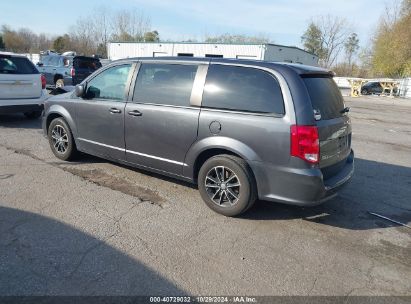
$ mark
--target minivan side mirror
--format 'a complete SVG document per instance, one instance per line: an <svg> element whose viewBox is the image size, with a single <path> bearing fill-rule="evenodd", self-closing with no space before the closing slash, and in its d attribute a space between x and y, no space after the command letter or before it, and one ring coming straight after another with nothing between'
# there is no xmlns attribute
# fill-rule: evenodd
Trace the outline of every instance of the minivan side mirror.
<svg viewBox="0 0 411 304"><path fill-rule="evenodd" d="M80 85L76 85L75 90L75 95L78 97L83 97L85 93L85 89L84 85L78 84Z"/></svg>
<svg viewBox="0 0 411 304"><path fill-rule="evenodd" d="M42 67L43 65L43 63L39 62L38 61L37 66Z"/></svg>

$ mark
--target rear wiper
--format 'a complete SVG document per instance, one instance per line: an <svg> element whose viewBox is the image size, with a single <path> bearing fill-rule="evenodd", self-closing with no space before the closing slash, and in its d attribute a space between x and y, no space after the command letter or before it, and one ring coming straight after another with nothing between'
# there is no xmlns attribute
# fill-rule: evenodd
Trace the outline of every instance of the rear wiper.
<svg viewBox="0 0 411 304"><path fill-rule="evenodd" d="M344 113L348 113L350 111L350 107L345 107L344 109L339 112L343 114Z"/></svg>

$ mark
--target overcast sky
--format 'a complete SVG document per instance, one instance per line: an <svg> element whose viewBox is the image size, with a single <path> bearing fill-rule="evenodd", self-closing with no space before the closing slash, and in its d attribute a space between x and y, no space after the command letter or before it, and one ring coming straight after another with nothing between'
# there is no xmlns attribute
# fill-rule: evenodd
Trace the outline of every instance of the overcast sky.
<svg viewBox="0 0 411 304"><path fill-rule="evenodd" d="M366 45L384 9L385 0L295 0L291 1L281 0L259 0L255 1L237 0L224 0L192 1L152 0L74 0L66 1L44 0L39 1L31 0L5 0L1 4L0 24L8 24L14 28L26 27L36 32L43 32L51 34L61 34L67 32L79 15L86 16L90 15L96 7L103 5L112 10L119 9L136 8L140 10L151 19L152 28L158 30L162 39L179 40L193 38L200 40L207 35L216 35L226 33L255 35L263 34L276 43L280 44L300 46L300 38L306 27L311 17L329 14L346 18L353 28L359 35L362 45Z"/></svg>

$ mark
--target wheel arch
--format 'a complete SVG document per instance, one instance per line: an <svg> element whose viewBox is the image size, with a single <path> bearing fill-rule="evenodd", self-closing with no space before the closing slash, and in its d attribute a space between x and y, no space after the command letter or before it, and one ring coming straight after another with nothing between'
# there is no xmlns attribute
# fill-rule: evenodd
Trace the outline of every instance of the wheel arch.
<svg viewBox="0 0 411 304"><path fill-rule="evenodd" d="M198 173L201 167L207 159L216 155L225 154L236 156L246 161L252 160L255 161L260 161L259 156L250 147L239 141L228 137L209 137L195 143L190 149L185 158L184 176L187 176L195 182L197 181Z"/></svg>
<svg viewBox="0 0 411 304"><path fill-rule="evenodd" d="M69 126L73 136L75 142L77 143L77 130L75 125L74 120L70 113L63 107L59 105L52 105L48 111L47 113L46 120L46 129L48 133L48 131L50 124L55 118L59 118L60 117L64 119L67 123Z"/></svg>

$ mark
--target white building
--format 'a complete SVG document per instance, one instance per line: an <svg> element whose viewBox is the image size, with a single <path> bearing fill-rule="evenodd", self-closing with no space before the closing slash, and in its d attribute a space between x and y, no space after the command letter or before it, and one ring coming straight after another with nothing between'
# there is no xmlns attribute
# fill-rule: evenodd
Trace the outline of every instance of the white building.
<svg viewBox="0 0 411 304"><path fill-rule="evenodd" d="M318 57L297 47L272 44L234 44L212 43L177 43L172 42L150 43L137 43L133 42L127 43L113 42L107 44L108 59L113 60L136 57L180 56L225 58L248 59L256 60L275 61L297 63L315 66L318 66Z"/></svg>

